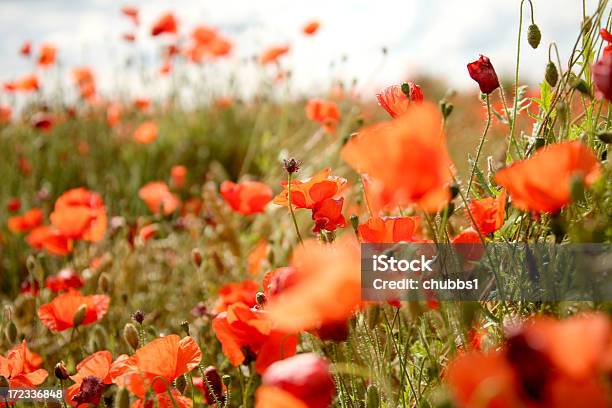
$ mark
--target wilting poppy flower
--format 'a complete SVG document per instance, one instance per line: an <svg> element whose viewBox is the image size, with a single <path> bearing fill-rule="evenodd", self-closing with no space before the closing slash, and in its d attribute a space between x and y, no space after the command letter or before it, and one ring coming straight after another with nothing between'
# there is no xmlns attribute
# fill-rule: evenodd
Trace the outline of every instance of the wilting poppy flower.
<svg viewBox="0 0 612 408"><path fill-rule="evenodd" d="M4 87L7 92L19 91L24 92L28 92L37 91L39 88L39 84L38 77L34 74L28 74L14 81L5 83Z"/></svg>
<svg viewBox="0 0 612 408"><path fill-rule="evenodd" d="M29 57L31 53L31 42L29 41L25 41L20 48L20 54L26 57Z"/></svg>
<svg viewBox="0 0 612 408"><path fill-rule="evenodd" d="M331 168L326 168L305 181L296 180L292 180L291 185L291 203L294 208L305 208L312 209L319 203L338 194L346 184L347 180L343 178L335 176L330 176ZM287 182L282 182L283 191L274 198L274 204L280 205L288 207Z"/></svg>
<svg viewBox="0 0 612 408"><path fill-rule="evenodd" d="M470 77L477 82L482 93L489 94L499 87L500 85L496 72L488 57L481 55L478 60L470 63L467 66Z"/></svg>
<svg viewBox="0 0 612 408"><path fill-rule="evenodd" d="M358 308L361 302L360 251L358 242L350 235L345 235L328 245L323 245L314 240L305 241L303 245L294 250L292 258L292 266L298 270L297 282L290 286L268 301L266 308L271 314L271 318L278 326L279 330L284 330L290 332L315 329L328 322L337 322L349 319Z"/></svg>
<svg viewBox="0 0 612 408"><path fill-rule="evenodd" d="M379 182L380 189L378 193L386 196L385 204L405 205L409 203L415 203L425 211L434 212L444 207L450 198L449 185L452 180L452 163L446 148L441 116L438 109L431 103L412 104L403 115L389 122L384 122L365 128L346 143L342 150L342 156L353 168Z"/></svg>
<svg viewBox="0 0 612 408"><path fill-rule="evenodd" d="M600 175L600 165L594 153L586 146L578 141L572 141L549 145L537 151L527 159L515 162L510 166L499 171L495 177L498 184L506 188L512 200L512 204L519 209L541 212L557 212L570 202L570 183L573 177L582 177L584 183L588 188Z"/></svg>
<svg viewBox="0 0 612 408"><path fill-rule="evenodd" d="M198 366L202 358L201 350L193 338L189 337L181 339L178 335L172 334L154 340L138 349L131 357L121 362L121 366L117 373L113 372L114 376L114 382L121 387L125 387L132 393L143 400L150 389L154 394L161 394L166 393L176 378L191 371Z"/></svg>
<svg viewBox="0 0 612 408"><path fill-rule="evenodd" d="M53 331L63 331L74 327L74 321L75 313L80 309L82 305L86 305L86 310L84 320L79 324L83 326L94 323L102 318L107 313L110 301L109 297L105 295L101 295L85 296L75 290L72 289L67 292L59 295L50 302L39 307L38 312L38 316L43 324Z"/></svg>
<svg viewBox="0 0 612 408"><path fill-rule="evenodd" d="M155 36L166 33L173 34L177 33L178 23L174 15L170 12L169 12L162 15L154 24L151 29L151 35Z"/></svg>
<svg viewBox="0 0 612 408"><path fill-rule="evenodd" d="M320 26L319 22L315 20L316 21L311 21L306 24L303 28L303 33L307 35L311 35L315 34L318 30Z"/></svg>
<svg viewBox="0 0 612 408"><path fill-rule="evenodd" d="M326 408L330 406L336 391L335 384L331 375L328 361L324 358L320 357L313 353L305 353L284 359L271 365L262 377L262 386L258 389L256 407L260 408L275 407L291 407ZM275 401L287 400L286 396L282 395L283 391L303 404L276 405ZM279 397L277 389L282 392Z"/></svg>
<svg viewBox="0 0 612 408"><path fill-rule="evenodd" d="M172 167L171 171L171 175L172 183L175 187L180 189L180 188L184 187L186 179L187 173L187 169L185 166L181 165L176 165Z"/></svg>
<svg viewBox="0 0 612 408"><path fill-rule="evenodd" d="M42 210L38 208L35 208L30 210L19 216L13 216L8 219L8 226L9 230L16 233L19 232L26 232L31 230L37 227L41 224L43 219L43 215Z"/></svg>
<svg viewBox="0 0 612 408"><path fill-rule="evenodd" d="M416 241L420 226L420 217L384 217L380 218L369 218L366 223L359 225L358 230L359 239L363 243L385 243L412 242Z"/></svg>
<svg viewBox="0 0 612 408"><path fill-rule="evenodd" d="M320 99L311 99L306 106L306 112L308 119L321 124L328 133L334 133L337 125L340 119L340 113L336 104L332 101L327 101Z"/></svg>
<svg viewBox="0 0 612 408"><path fill-rule="evenodd" d="M97 242L103 239L107 229L107 219L106 210L101 197L98 193L90 191L84 188L76 188L64 192L55 202L54 210L50 216L51 223L65 236L72 239L78 239L93 242Z"/></svg>
<svg viewBox="0 0 612 408"><path fill-rule="evenodd" d="M606 53L593 65L592 70L593 81L595 85L597 93L600 96L611 102L612 98L612 51ZM609 44L607 48L612 46Z"/></svg>
<svg viewBox="0 0 612 408"><path fill-rule="evenodd" d="M40 49L39 54L38 61L38 65L42 67L48 67L54 64L56 59L57 48L51 44L43 44Z"/></svg>
<svg viewBox="0 0 612 408"><path fill-rule="evenodd" d="M121 9L122 14L129 18L133 23L134 25L138 25L139 23L139 11L137 7L131 6L123 6Z"/></svg>
<svg viewBox="0 0 612 408"><path fill-rule="evenodd" d="M66 389L66 401L73 406L78 407L87 407L91 404L95 405L99 404L101 397L106 385L113 383L110 373L112 362L112 354L108 351L99 351L86 358L77 365L77 373L69 378L76 383Z"/></svg>
<svg viewBox="0 0 612 408"><path fill-rule="evenodd" d="M138 127L135 131L133 136L135 141L142 144L147 144L151 143L157 139L158 129L156 123L152 121L146 121L138 126Z"/></svg>
<svg viewBox="0 0 612 408"><path fill-rule="evenodd" d="M3 104L1 105L0 106L0 124L9 123L10 123L12 115L12 109L9 105L5 105Z"/></svg>
<svg viewBox="0 0 612 408"><path fill-rule="evenodd" d="M32 247L36 249L44 249L50 253L56 255L66 255L71 252L73 245L73 240L62 234L58 229L53 226L43 225L33 229L26 238L26 242Z"/></svg>
<svg viewBox="0 0 612 408"><path fill-rule="evenodd" d="M412 82L408 82L404 85L407 85L409 90L409 97L402 91L402 85L393 85L386 88L380 93L375 95L381 107L383 107L389 114L393 118L400 116L407 111L410 104L422 102L424 98L420 87Z"/></svg>
<svg viewBox="0 0 612 408"><path fill-rule="evenodd" d="M260 57L260 64L267 64L276 62L280 57L289 52L290 49L288 45L272 47L266 50Z"/></svg>
<svg viewBox="0 0 612 408"><path fill-rule="evenodd" d="M216 336L221 343L223 352L230 362L235 366L255 360L255 368L258 373L263 373L274 362L295 354L297 343L297 336L278 331L275 326L275 321L264 311L249 307L241 303L236 303L229 306L226 311L218 314L213 320L212 325Z"/></svg>
<svg viewBox="0 0 612 408"><path fill-rule="evenodd" d="M180 199L170 191L166 183L159 181L154 181L148 183L139 190L139 196L145 203L151 212L155 214L162 213L167 215L170 214L180 207Z"/></svg>
<svg viewBox="0 0 612 408"><path fill-rule="evenodd" d="M45 281L45 287L56 293L73 289L79 289L84 286L84 281L82 277L77 274L72 268L66 268L61 270L56 274L48 277Z"/></svg>
<svg viewBox="0 0 612 408"><path fill-rule="evenodd" d="M468 206L469 210L468 219L470 213L473 220L469 219L474 229L479 230L482 235L487 235L498 230L503 224L505 216L506 194L504 189L497 198L488 197L476 200L471 200Z"/></svg>
<svg viewBox="0 0 612 408"><path fill-rule="evenodd" d="M48 375L46 370L36 367L32 367L32 356L27 348L25 340L23 340L20 346L15 347L7 353L6 357L0 355L0 376L4 377L8 382L10 388L33 388L43 383Z"/></svg>
<svg viewBox="0 0 612 408"><path fill-rule="evenodd" d="M345 218L342 213L344 198L335 199L329 198L315 204L312 211L312 219L316 222L312 232L318 233L322 230L333 231L339 228L344 228L346 224Z"/></svg>
<svg viewBox="0 0 612 408"><path fill-rule="evenodd" d="M253 307L257 304L256 299L256 293L258 292L259 286L256 282L250 280L246 280L238 283L231 283L223 286L219 291L219 298L215 307L215 312L221 312L226 310L231 305L235 303L242 303L249 307Z"/></svg>
<svg viewBox="0 0 612 408"><path fill-rule="evenodd" d="M261 271L264 263L268 257L269 245L267 240L261 240L249 254L247 258L247 269L248 273L252 276L258 275Z"/></svg>
<svg viewBox="0 0 612 408"><path fill-rule="evenodd" d="M230 181L224 181L220 187L220 193L226 203L235 211L245 215L249 215L263 212L267 204L271 201L273 193L270 187L263 183L254 181L244 181L239 183L235 183Z"/></svg>

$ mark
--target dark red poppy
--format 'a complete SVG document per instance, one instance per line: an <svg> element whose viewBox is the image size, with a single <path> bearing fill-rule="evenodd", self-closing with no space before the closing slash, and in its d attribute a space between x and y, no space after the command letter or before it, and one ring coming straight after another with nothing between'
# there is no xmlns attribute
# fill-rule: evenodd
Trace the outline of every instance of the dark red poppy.
<svg viewBox="0 0 612 408"><path fill-rule="evenodd" d="M609 101L612 101L612 52L605 53L592 67L592 71L593 79L598 95Z"/></svg>
<svg viewBox="0 0 612 408"><path fill-rule="evenodd" d="M489 94L499 87L500 85L496 72L488 57L481 55L479 59L467 65L470 77L475 80L478 84L482 93Z"/></svg>
<svg viewBox="0 0 612 408"><path fill-rule="evenodd" d="M151 35L156 36L160 35L164 33L174 34L177 32L178 24L176 19L174 15L170 12L169 12L162 15L154 24L151 29Z"/></svg>
<svg viewBox="0 0 612 408"><path fill-rule="evenodd" d="M45 282L45 287L56 293L69 290L70 289L79 289L84 286L84 281L82 277L77 274L74 270L69 268L65 268L56 274L48 277Z"/></svg>

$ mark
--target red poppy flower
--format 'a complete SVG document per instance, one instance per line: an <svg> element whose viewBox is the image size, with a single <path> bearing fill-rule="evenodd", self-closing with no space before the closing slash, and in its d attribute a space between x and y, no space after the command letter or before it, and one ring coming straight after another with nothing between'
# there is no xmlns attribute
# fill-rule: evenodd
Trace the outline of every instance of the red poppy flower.
<svg viewBox="0 0 612 408"><path fill-rule="evenodd" d="M433 212L438 211L445 206L450 198L449 185L452 180L452 163L446 148L441 116L437 107L430 103L412 104L405 114L389 122L385 122L365 128L346 143L342 150L342 156L353 168L377 181L379 193L386 197L380 201L388 205L405 205L413 202L426 211Z"/></svg>
<svg viewBox="0 0 612 408"><path fill-rule="evenodd" d="M38 130L45 132L49 132L53 128L55 121L54 115L47 112L36 112L31 118L30 122L33 127Z"/></svg>
<svg viewBox="0 0 612 408"><path fill-rule="evenodd" d="M310 99L306 106L306 114L309 120L315 121L323 126L326 132L330 133L334 133L337 125L340 119L340 112L335 102L318 99Z"/></svg>
<svg viewBox="0 0 612 408"><path fill-rule="evenodd" d="M67 237L54 227L53 226L43 225L33 229L26 238L26 242L32 247L36 249L44 249L50 253L56 255L66 255L72 251L73 245L73 240Z"/></svg>
<svg viewBox="0 0 612 408"><path fill-rule="evenodd" d="M222 346L223 353L233 365L247 364L255 360L255 370L261 374L274 362L295 354L298 339L296 335L289 334L277 330L274 323L270 318L268 313L259 309L251 308L241 303L236 303L229 306L227 310L217 315L213 320L212 326L216 336Z"/></svg>
<svg viewBox="0 0 612 408"><path fill-rule="evenodd" d="M247 270L251 276L259 275L268 256L269 249L269 245L267 240L261 240L249 254L247 258Z"/></svg>
<svg viewBox="0 0 612 408"><path fill-rule="evenodd" d="M99 351L86 358L77 365L77 373L69 378L76 383L66 389L66 401L71 405L75 407L88 407L92 404L95 405L99 404L101 397L106 385L113 383L110 373L112 362L112 354L108 351Z"/></svg>
<svg viewBox="0 0 612 408"><path fill-rule="evenodd" d="M302 208L313 209L317 204L338 194L346 184L347 180L343 178L334 176L330 176L331 168L326 168L305 181L296 180L292 180L291 185L291 203L294 208ZM280 205L288 207L287 190L287 182L282 182L283 191L274 198L274 204Z"/></svg>
<svg viewBox="0 0 612 408"><path fill-rule="evenodd" d="M313 35L317 32L320 27L320 25L319 21L314 20L309 22L304 26L302 30L305 35Z"/></svg>
<svg viewBox="0 0 612 408"><path fill-rule="evenodd" d="M11 122L12 114L12 108L8 105L1 104L0 107L0 124L4 124L9 123Z"/></svg>
<svg viewBox="0 0 612 408"><path fill-rule="evenodd" d="M357 241L350 235L345 234L331 244L327 245L322 245L315 240L305 241L303 245L295 249L292 256L292 266L298 270L297 281L269 300L265 308L271 313L271 318L278 326L279 330L290 332L296 332L316 329L327 323L345 321L349 319L361 304L360 249Z"/></svg>
<svg viewBox="0 0 612 408"><path fill-rule="evenodd" d="M24 339L20 346L9 351L5 357L0 355L0 375L8 380L9 388L34 388L44 382L48 375L46 370L38 368L32 370L31 362L28 358L28 350Z"/></svg>
<svg viewBox="0 0 612 408"><path fill-rule="evenodd" d="M19 232L26 232L31 230L39 226L42 222L43 218L43 214L41 209L37 208L34 208L30 210L19 216L13 216L8 219L8 226L9 230L16 233Z"/></svg>
<svg viewBox="0 0 612 408"><path fill-rule="evenodd" d="M264 290L264 294L269 298L271 298L278 295L288 288L299 282L299 272L296 267L289 266L291 267L284 267L278 268L269 272L264 276L262 284Z"/></svg>
<svg viewBox="0 0 612 408"><path fill-rule="evenodd" d="M42 67L48 67L54 64L56 59L57 48L51 44L43 44L40 50L38 60L38 65Z"/></svg>
<svg viewBox="0 0 612 408"><path fill-rule="evenodd" d="M219 298L215 307L215 312L223 312L231 305L235 303L242 303L251 308L257 304L256 299L256 295L260 286L255 282L250 280L246 280L238 283L231 283L223 286L219 291Z"/></svg>
<svg viewBox="0 0 612 408"><path fill-rule="evenodd" d="M26 57L29 57L31 53L31 42L29 41L25 41L20 48L20 54Z"/></svg>
<svg viewBox="0 0 612 408"><path fill-rule="evenodd" d="M312 353L305 353L279 361L271 365L262 377L262 386L257 392L256 408L263 408L275 406L292 407L326 408L331 405L336 389L330 370L329 364L327 360ZM271 403L277 400L278 394L272 390L279 390L302 402L302 404L278 405Z"/></svg>
<svg viewBox="0 0 612 408"><path fill-rule="evenodd" d="M175 194L171 193L166 183L158 181L148 183L139 190L139 196L145 203L151 212L155 214L163 213L167 215L170 214L180 207L180 200Z"/></svg>
<svg viewBox="0 0 612 408"><path fill-rule="evenodd" d="M36 371L42 367L43 362L42 357L38 354L30 350L25 343L24 339L21 344L14 346L11 350L21 354L25 357L23 360L23 373L31 373Z"/></svg>
<svg viewBox="0 0 612 408"><path fill-rule="evenodd" d="M245 215L249 215L263 212L267 204L271 201L273 193L270 187L263 183L254 181L244 181L239 183L235 183L230 181L224 181L220 187L220 193L226 203L235 211Z"/></svg>
<svg viewBox="0 0 612 408"><path fill-rule="evenodd" d="M136 35L133 33L127 32L122 34L121 38L125 41L130 43L135 41L136 39Z"/></svg>
<svg viewBox="0 0 612 408"><path fill-rule="evenodd" d="M122 113L122 107L120 103L112 103L108 105L106 114L107 116L107 123L109 127L113 127L115 126L120 122Z"/></svg>
<svg viewBox="0 0 612 408"><path fill-rule="evenodd" d="M412 82L407 82L409 89L409 97L402 91L402 85L393 85L386 88L380 93L376 95L379 103L389 114L393 118L400 116L406 112L411 104L422 102L424 99L423 94L419 86Z"/></svg>
<svg viewBox="0 0 612 408"><path fill-rule="evenodd" d="M570 184L572 177L581 176L585 185L590 186L600 175L600 165L594 153L586 146L578 141L573 141L549 145L539 150L529 158L514 163L508 167L499 171L495 176L496 182L507 190L512 200L512 204L519 209L541 212L557 212L570 202Z"/></svg>
<svg viewBox="0 0 612 408"><path fill-rule="evenodd" d="M174 165L171 170L171 174L172 184L177 188L183 188L185 184L187 173L187 169L185 166L181 165Z"/></svg>
<svg viewBox="0 0 612 408"><path fill-rule="evenodd" d="M39 84L38 77L34 74L28 74L12 82L8 82L4 84L4 87L7 92L19 91L24 92L31 92L39 90Z"/></svg>
<svg viewBox="0 0 612 408"><path fill-rule="evenodd" d="M605 28L601 28L599 33L603 41L605 41L607 44L603 51L604 56L609 54L612 53L612 34Z"/></svg>
<svg viewBox="0 0 612 408"><path fill-rule="evenodd" d="M7 204L7 210L10 212L14 212L12 213L19 211L21 208L21 202L19 198L15 197L14 197L10 199Z"/></svg>
<svg viewBox="0 0 612 408"><path fill-rule="evenodd" d="M157 36L165 33L172 34L177 33L178 23L174 15L170 12L169 12L162 15L154 24L151 29L151 36Z"/></svg>
<svg viewBox="0 0 612 408"><path fill-rule="evenodd" d="M262 53L260 57L260 64L267 64L276 62L279 58L289 52L290 48L288 45L278 46L269 48Z"/></svg>
<svg viewBox="0 0 612 408"><path fill-rule="evenodd" d="M139 398L144 399L149 389L155 394L162 394L172 387L172 382L178 377L191 371L198 366L202 358L201 350L193 338L189 337L181 338L174 334L154 340L140 348L129 358L121 361L119 365L116 364L111 372L114 378L114 382L120 386L126 388Z"/></svg>
<svg viewBox="0 0 612 408"><path fill-rule="evenodd" d="M151 121L146 121L139 125L134 132L133 137L135 141L141 144L149 144L156 140L158 133L158 128L155 122Z"/></svg>
<svg viewBox="0 0 612 408"><path fill-rule="evenodd" d="M329 198L315 204L312 211L312 219L316 222L312 232L318 233L322 230L333 231L339 228L343 228L347 225L345 219L342 213L344 198L335 199Z"/></svg>
<svg viewBox="0 0 612 408"><path fill-rule="evenodd" d="M122 14L129 18L132 21L134 25L138 25L139 23L139 9L133 6L123 6L121 9Z"/></svg>
<svg viewBox="0 0 612 408"><path fill-rule="evenodd" d="M65 268L59 271L56 275L48 276L45 282L45 287L56 293L73 289L79 289L84 286L84 281L82 277L77 274L73 269L69 268Z"/></svg>
<svg viewBox="0 0 612 408"><path fill-rule="evenodd" d="M90 67L85 66L81 67L74 68L72 72L73 78L75 83L79 89L80 96L85 99L90 99L95 95L96 89L95 82L95 78L93 72Z"/></svg>
<svg viewBox="0 0 612 408"><path fill-rule="evenodd" d="M76 188L64 192L55 202L54 210L50 216L51 223L56 227L59 232L70 239L79 239L92 242L97 242L103 239L107 229L107 219L106 210L101 197L98 193L90 191L84 188Z"/></svg>
<svg viewBox="0 0 612 408"><path fill-rule="evenodd" d="M110 301L109 297L105 295L101 295L85 296L75 290L70 289L69 291L59 295L50 302L39 307L38 312L38 316L43 324L53 331L63 331L74 327L74 315L82 305L86 305L86 311L84 320L80 325L84 326L94 323L102 318L107 313Z"/></svg>
<svg viewBox="0 0 612 408"><path fill-rule="evenodd" d="M605 53L592 67L592 72L593 80L598 96L610 101L612 100L612 51ZM612 45L608 45L606 48L612 50Z"/></svg>
<svg viewBox="0 0 612 408"><path fill-rule="evenodd" d="M39 281L35 281L28 279L24 281L23 281L20 286L20 293L24 295L31 296L38 296L40 290L40 286L38 282Z"/></svg>
<svg viewBox="0 0 612 408"><path fill-rule="evenodd" d="M146 396L146 398L140 399L134 402L131 406L131 408L191 408L193 405L191 398L181 395L176 389L170 390L171 398L167 391L161 393L157 393L151 396Z"/></svg>
<svg viewBox="0 0 612 408"><path fill-rule="evenodd" d="M363 243L387 243L408 242L412 242L416 241L420 225L420 217L383 217L381 218L370 218L366 223L359 225L358 230L359 239Z"/></svg>
<svg viewBox="0 0 612 408"><path fill-rule="evenodd" d="M467 66L470 77L477 82L482 93L489 94L499 87L500 85L497 75L488 57L480 55L480 58L476 61L469 63Z"/></svg>
<svg viewBox="0 0 612 408"><path fill-rule="evenodd" d="M496 231L503 225L505 217L506 193L504 189L497 198L489 197L477 200L471 200L468 206L469 210L468 219L470 213L473 220L469 219L474 229L479 230L482 235L487 235Z"/></svg>
<svg viewBox="0 0 612 408"><path fill-rule="evenodd" d="M455 249L462 257L466 261L477 261L482 258L485 249L480 236L474 228L471 227L464 230L454 237L451 241Z"/></svg>

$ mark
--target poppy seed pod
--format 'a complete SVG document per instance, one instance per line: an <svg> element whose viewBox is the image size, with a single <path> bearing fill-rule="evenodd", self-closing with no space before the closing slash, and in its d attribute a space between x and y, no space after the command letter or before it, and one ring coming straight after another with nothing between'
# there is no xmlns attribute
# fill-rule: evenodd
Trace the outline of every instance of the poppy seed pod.
<svg viewBox="0 0 612 408"><path fill-rule="evenodd" d="M188 321L186 320L185 320L181 322L180 325L183 331L188 335L190 335L190 326Z"/></svg>
<svg viewBox="0 0 612 408"><path fill-rule="evenodd" d="M87 306L86 304L82 304L77 310L74 315L73 318L73 326L76 327L80 326L84 321L86 317L87 311Z"/></svg>
<svg viewBox="0 0 612 408"><path fill-rule="evenodd" d="M130 323L127 323L124 328L123 333L124 340L125 340L127 344L135 350L138 349L139 343L139 338L138 331L134 325Z"/></svg>
<svg viewBox="0 0 612 408"><path fill-rule="evenodd" d="M482 93L489 94L499 87L500 85L496 72L488 57L481 55L478 60L470 63L467 66L470 77L477 82Z"/></svg>
<svg viewBox="0 0 612 408"><path fill-rule="evenodd" d="M366 408L376 408L380 406L380 398L378 390L376 386L372 384L371 384L367 387L366 396Z"/></svg>
<svg viewBox="0 0 612 408"><path fill-rule="evenodd" d="M558 79L558 72L556 67L554 63L550 61L549 61L546 67L545 74L545 79L548 84L552 87L555 87L557 83Z"/></svg>
<svg viewBox="0 0 612 408"><path fill-rule="evenodd" d="M66 380L69 378L69 374L63 361L60 361L60 362L56 364L54 370L54 374L56 378L62 381Z"/></svg>
<svg viewBox="0 0 612 408"><path fill-rule="evenodd" d="M534 23L528 27L528 42L533 49L536 49L540 43L541 37L541 33L538 26Z"/></svg>

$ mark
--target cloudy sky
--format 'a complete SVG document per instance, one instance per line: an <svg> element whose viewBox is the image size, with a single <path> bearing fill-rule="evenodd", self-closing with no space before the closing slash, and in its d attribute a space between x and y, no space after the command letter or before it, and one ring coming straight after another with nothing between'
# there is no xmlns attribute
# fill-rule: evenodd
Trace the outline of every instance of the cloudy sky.
<svg viewBox="0 0 612 408"><path fill-rule="evenodd" d="M326 86L331 78L357 79L362 87L374 87L400 81L422 72L444 78L454 87L461 89L472 86L466 70L466 63L477 58L479 53L488 54L500 74L510 74L514 66L519 0L311 0L307 1L285 0L152 0L127 2L110 0L0 0L0 80L7 80L32 69L30 62L19 57L18 50L24 40L31 40L35 47L45 40L58 45L61 67L87 64L94 67L102 89L109 90L118 86L141 87L136 92L154 92L157 88L119 78L121 62L134 51L120 40L121 33L131 30L129 21L120 15L119 10L125 3L141 8L138 52L153 61L159 43L146 36L153 19L166 10L174 10L185 33L198 23L216 26L234 41L233 59L218 69L221 74L239 65L237 76L253 75L244 64L231 63L260 52L266 46L291 42L292 50L283 63L292 67L296 85L301 90L309 91ZM582 15L582 0L536 0L535 19L542 32L542 45L535 51L526 47L521 56L521 73L525 80L541 78L546 61L547 46L550 41L557 41L564 60L577 34ZM300 34L300 27L312 18L320 19L322 26L316 37L306 38ZM587 10L594 10L595 0L587 1ZM383 60L381 47L389 49L389 55ZM347 61L339 63L344 55Z"/></svg>

